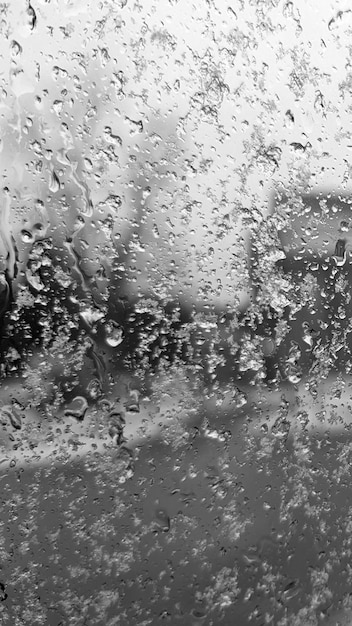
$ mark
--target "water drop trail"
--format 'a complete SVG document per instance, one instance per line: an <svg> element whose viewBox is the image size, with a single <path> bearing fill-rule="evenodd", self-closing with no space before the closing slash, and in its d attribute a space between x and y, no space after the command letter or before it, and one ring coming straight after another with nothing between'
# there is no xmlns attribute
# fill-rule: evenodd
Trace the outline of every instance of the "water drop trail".
<svg viewBox="0 0 352 626"><path fill-rule="evenodd" d="M4 245L5 251L7 252L6 265L6 270L9 278L12 279L15 277L17 269L16 258L16 250L12 236L10 222L10 210L11 202L9 190L6 187L4 191L5 199L2 208L0 206L0 235Z"/></svg>

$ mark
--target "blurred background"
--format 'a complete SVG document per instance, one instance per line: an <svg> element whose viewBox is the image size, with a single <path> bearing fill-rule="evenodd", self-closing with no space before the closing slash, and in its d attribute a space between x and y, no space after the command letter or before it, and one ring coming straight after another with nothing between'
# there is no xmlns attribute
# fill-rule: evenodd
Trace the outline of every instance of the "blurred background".
<svg viewBox="0 0 352 626"><path fill-rule="evenodd" d="M0 602L2 625L233 624L317 625L349 623L351 602L350 541L351 370L350 205L351 10L346 2L266 0L254 2L118 1L22 0L0 4L0 164L2 179L0 198L0 479L2 484Z"/></svg>

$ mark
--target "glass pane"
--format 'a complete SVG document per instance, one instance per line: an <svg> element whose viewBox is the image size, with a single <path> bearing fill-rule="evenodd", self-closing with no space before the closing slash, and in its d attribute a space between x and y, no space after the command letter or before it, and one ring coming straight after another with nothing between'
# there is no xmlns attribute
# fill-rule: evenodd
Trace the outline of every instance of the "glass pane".
<svg viewBox="0 0 352 626"><path fill-rule="evenodd" d="M2 180L0 195L0 438L1 522L0 622L6 626L205 624L303 626L348 624L352 617L350 559L351 404L351 141L349 123L351 104L351 12L347 4L273 0L200 2L148 0L22 0L0 4L0 157Z"/></svg>

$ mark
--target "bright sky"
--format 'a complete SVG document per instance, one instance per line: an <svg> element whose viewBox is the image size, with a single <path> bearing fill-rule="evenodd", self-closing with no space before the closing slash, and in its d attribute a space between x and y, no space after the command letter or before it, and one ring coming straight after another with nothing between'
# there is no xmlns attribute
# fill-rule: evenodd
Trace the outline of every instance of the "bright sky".
<svg viewBox="0 0 352 626"><path fill-rule="evenodd" d="M160 148L154 148L151 157L159 161L166 157L171 171L150 198L148 229L156 224L161 238L148 247L157 273L145 275L145 254L136 262L142 271L136 285L157 282L162 268L167 283L169 270L170 228L176 235L175 258L183 257L183 270L178 272L173 290L189 291L190 297L235 306L247 299L245 286L247 233L243 228L241 218L243 206L256 218L267 213L274 188L312 189L346 193L351 191L350 159L352 152L350 125L352 81L350 49L352 18L348 2L244 2L201 2L150 0L143 2L69 2L41 0L32 4L38 20L31 31L24 0L10 5L0 51L2 56L0 80L7 93L0 104L3 121L3 173L24 194L44 194L43 183L28 176L19 164L26 140L20 127L27 113L40 123L50 149L68 148L59 129L64 113L52 111L53 101L62 99L61 92L65 85L74 95L69 139L81 152L87 145L78 138L86 101L95 90L100 115L92 127L91 141L97 143L107 125L124 140L118 171L112 167L111 176L118 188L129 181L128 153L150 149L150 137L155 132L161 136ZM124 72L124 98L104 103L100 95L107 93L119 70ZM95 184L94 173L86 176L94 202L104 199L107 186ZM143 120L144 132L135 134L129 121L123 128L115 111L132 120ZM119 217L122 230L129 215L129 195ZM190 205L190 217L186 225L179 215ZM75 92L75 75L84 88ZM168 215L161 214L159 205L168 205ZM297 149L291 144L307 146L307 150ZM23 52L18 53L14 40L19 44ZM86 55L83 64L78 54Z"/></svg>

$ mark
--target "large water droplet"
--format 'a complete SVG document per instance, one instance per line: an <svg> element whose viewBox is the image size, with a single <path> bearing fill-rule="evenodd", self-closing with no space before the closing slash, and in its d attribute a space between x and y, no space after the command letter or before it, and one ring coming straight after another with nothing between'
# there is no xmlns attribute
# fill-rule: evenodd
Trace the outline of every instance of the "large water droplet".
<svg viewBox="0 0 352 626"><path fill-rule="evenodd" d="M31 268L27 268L25 273L28 283L37 291L43 291L45 287L45 286L40 277L38 273L31 271Z"/></svg>
<svg viewBox="0 0 352 626"><path fill-rule="evenodd" d="M279 416L276 420L271 429L272 434L279 438L287 439L290 429L290 425L291 427L290 421L286 419L281 416Z"/></svg>
<svg viewBox="0 0 352 626"><path fill-rule="evenodd" d="M86 399L82 396L76 396L66 407L63 414L67 417L73 417L82 422L85 416L88 407L88 403Z"/></svg>
<svg viewBox="0 0 352 626"><path fill-rule="evenodd" d="M240 408L247 404L248 400L247 396L245 392L237 388L234 392L233 394L233 398L232 402L235 406L236 408Z"/></svg>
<svg viewBox="0 0 352 626"><path fill-rule="evenodd" d="M124 338L123 329L114 322L109 322L106 326L105 331L106 329L106 335L105 340L107 344L112 347L116 347L121 344Z"/></svg>
<svg viewBox="0 0 352 626"><path fill-rule="evenodd" d="M55 268L55 273L54 275L56 280L63 288L67 288L71 285L73 281L71 275L63 270L59 267Z"/></svg>
<svg viewBox="0 0 352 626"><path fill-rule="evenodd" d="M100 381L96 378L95 378L91 380L87 386L87 392L88 396L94 400L95 400L101 396L102 394L102 385Z"/></svg>
<svg viewBox="0 0 352 626"><path fill-rule="evenodd" d="M104 312L103 312L99 309L97 307L86 305L85 308L80 311L80 315L87 325L92 328L95 323L100 320L104 318Z"/></svg>
<svg viewBox="0 0 352 626"><path fill-rule="evenodd" d="M9 422L13 428L17 430L21 429L22 425L21 417L17 409L12 406L9 405L1 407L0 412L0 418L3 423Z"/></svg>
<svg viewBox="0 0 352 626"><path fill-rule="evenodd" d="M129 398L126 400L125 405L126 411L133 413L139 413L140 411L139 399L140 393L138 389L130 389L129 392Z"/></svg>

